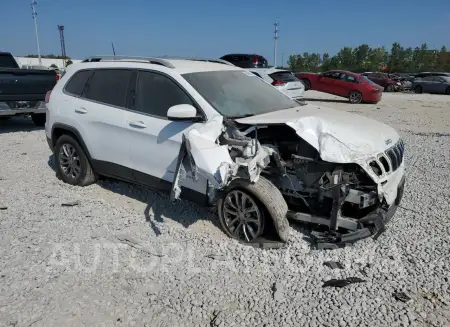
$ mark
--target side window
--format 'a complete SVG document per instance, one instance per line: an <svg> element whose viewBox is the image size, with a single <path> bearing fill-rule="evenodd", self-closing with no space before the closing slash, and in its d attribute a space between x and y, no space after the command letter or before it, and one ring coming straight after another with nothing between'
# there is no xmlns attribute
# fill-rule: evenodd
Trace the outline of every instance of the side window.
<svg viewBox="0 0 450 327"><path fill-rule="evenodd" d="M86 83L89 78L92 74L92 70L84 70L77 72L71 77L69 81L65 87L65 91L70 94L77 96L80 96L82 93Z"/></svg>
<svg viewBox="0 0 450 327"><path fill-rule="evenodd" d="M132 74L132 70L120 69L100 69L95 71L88 84L83 95L85 98L120 107L126 107L126 98L129 84Z"/></svg>
<svg viewBox="0 0 450 327"><path fill-rule="evenodd" d="M341 74L340 72L327 72L329 73L324 73L324 75L322 76L329 78L335 79L339 79L339 78Z"/></svg>
<svg viewBox="0 0 450 327"><path fill-rule="evenodd" d="M341 79L345 80L347 82L353 83L357 84L358 82L358 80L354 77L346 74L342 74L341 77Z"/></svg>
<svg viewBox="0 0 450 327"><path fill-rule="evenodd" d="M192 101L181 87L169 78L161 74L151 72L141 71L138 74L137 86L136 91L137 96L136 101L136 106L135 110L152 115L166 118L168 109L172 106L180 104L187 104L194 105Z"/></svg>

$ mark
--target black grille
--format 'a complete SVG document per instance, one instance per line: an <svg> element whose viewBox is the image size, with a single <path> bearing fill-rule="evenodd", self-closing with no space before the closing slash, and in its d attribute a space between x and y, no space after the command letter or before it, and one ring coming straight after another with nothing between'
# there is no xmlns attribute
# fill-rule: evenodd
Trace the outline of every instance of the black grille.
<svg viewBox="0 0 450 327"><path fill-rule="evenodd" d="M404 151L404 144L402 140L399 140L396 144L384 152L387 155L390 160L392 167L392 171L396 171L403 161Z"/></svg>

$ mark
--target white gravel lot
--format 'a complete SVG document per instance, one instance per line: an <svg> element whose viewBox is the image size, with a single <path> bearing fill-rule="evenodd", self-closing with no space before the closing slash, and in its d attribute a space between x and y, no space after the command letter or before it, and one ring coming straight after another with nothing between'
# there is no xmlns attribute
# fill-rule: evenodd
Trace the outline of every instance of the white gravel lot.
<svg viewBox="0 0 450 327"><path fill-rule="evenodd" d="M385 94L378 105L351 105L345 100L308 90L305 95L312 102L368 116L392 125L400 131L406 143L407 182L402 205L390 223L387 231L375 242L371 239L358 242L355 246L331 251L311 250L299 226L293 226L291 240L286 248L278 250L262 250L241 245L227 238L217 226L218 222L213 212L186 202L170 203L167 196L144 188L109 180L84 188L69 186L56 179L44 133L25 118L0 122L0 220L0 326L13 326L276 326L450 326L450 176L450 97L424 94ZM363 278L365 282L341 288L321 288L324 280L350 276ZM343 270L324 267L322 263L329 260L340 261L344 266ZM392 297L393 292L404 292L412 299L405 303ZM79 205L66 207L60 204L79 200Z"/></svg>

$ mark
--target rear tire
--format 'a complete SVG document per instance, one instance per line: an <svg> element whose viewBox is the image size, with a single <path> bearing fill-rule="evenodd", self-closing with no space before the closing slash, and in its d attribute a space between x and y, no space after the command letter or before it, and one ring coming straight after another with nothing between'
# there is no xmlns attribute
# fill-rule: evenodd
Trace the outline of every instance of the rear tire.
<svg viewBox="0 0 450 327"><path fill-rule="evenodd" d="M422 87L419 85L417 85L414 89L414 93L419 94L423 93L422 92Z"/></svg>
<svg viewBox="0 0 450 327"><path fill-rule="evenodd" d="M45 113L43 114L33 114L32 113L31 118L33 122L36 126L45 126L46 120L46 115Z"/></svg>
<svg viewBox="0 0 450 327"><path fill-rule="evenodd" d="M218 199L217 206L221 227L228 236L243 242L248 243L246 239L236 235L231 228L230 223L231 218L227 216L226 203L230 199L229 196L234 195L236 190L243 193L258 205L258 211L262 213L266 229L274 226L277 234L281 241L287 242L289 238L289 223L286 216L288 209L286 202L278 188L268 180L261 175L257 182L253 183L245 179L236 179L231 182L224 192L224 196ZM255 235L252 239L256 239L263 234L264 230L260 230L259 235ZM272 219L273 225L267 221L268 217Z"/></svg>
<svg viewBox="0 0 450 327"><path fill-rule="evenodd" d="M304 85L305 87L305 91L307 91L311 89L311 82L307 79L302 79L301 81Z"/></svg>
<svg viewBox="0 0 450 327"><path fill-rule="evenodd" d="M95 183L98 177L96 173L94 172L88 159L84 151L80 145L71 135L64 134L56 140L55 151L56 171L57 177L66 183L71 185L82 186L86 186Z"/></svg>
<svg viewBox="0 0 450 327"><path fill-rule="evenodd" d="M349 95L349 102L353 104L357 104L362 102L362 94L358 91L351 91Z"/></svg>
<svg viewBox="0 0 450 327"><path fill-rule="evenodd" d="M392 85L388 85L386 88L386 92L393 92L394 90L394 86Z"/></svg>

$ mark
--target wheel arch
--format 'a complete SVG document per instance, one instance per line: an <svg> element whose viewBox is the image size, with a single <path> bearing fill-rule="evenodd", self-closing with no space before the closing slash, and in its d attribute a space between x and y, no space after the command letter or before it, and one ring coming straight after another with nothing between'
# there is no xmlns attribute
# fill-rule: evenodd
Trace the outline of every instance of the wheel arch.
<svg viewBox="0 0 450 327"><path fill-rule="evenodd" d="M81 135L77 129L71 126L64 124L60 123L56 123L52 126L51 135L52 144L53 148L55 146L58 139L60 137L65 134L69 135L75 138L75 139L80 145L90 161L92 159L88 149Z"/></svg>

